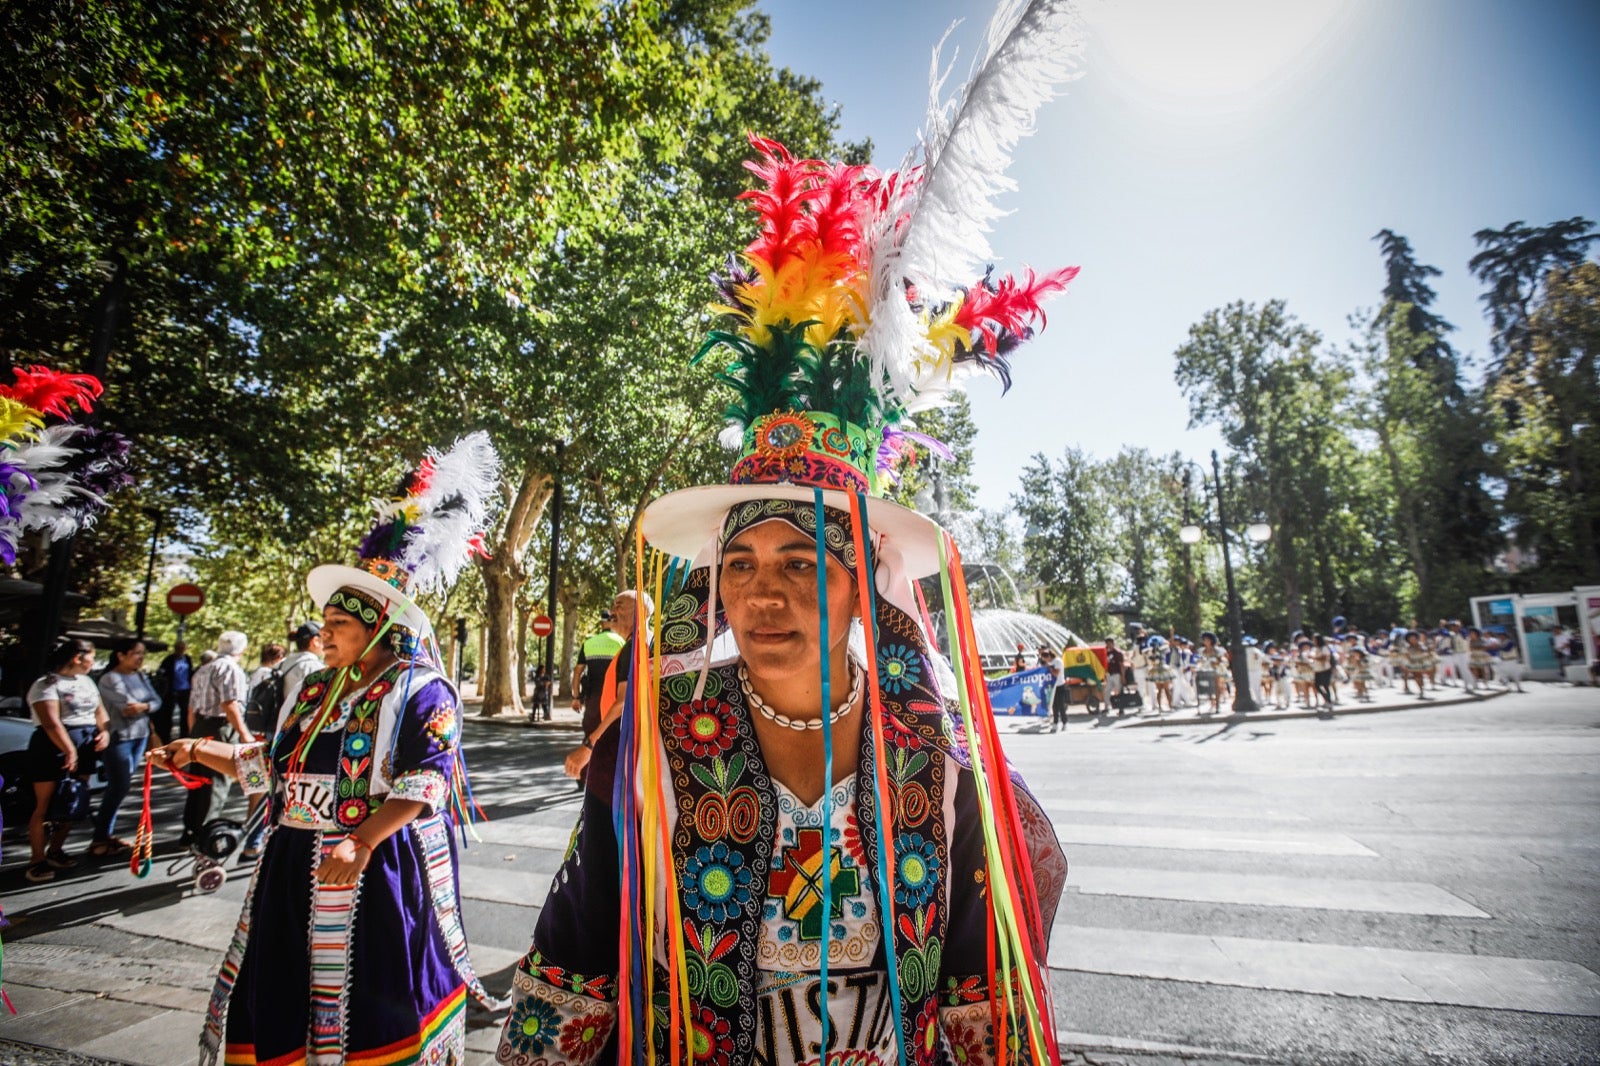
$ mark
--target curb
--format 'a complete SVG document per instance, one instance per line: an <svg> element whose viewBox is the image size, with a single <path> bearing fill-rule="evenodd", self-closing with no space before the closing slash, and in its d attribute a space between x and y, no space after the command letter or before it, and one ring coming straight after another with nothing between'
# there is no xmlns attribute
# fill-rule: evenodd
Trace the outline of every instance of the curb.
<svg viewBox="0 0 1600 1066"><path fill-rule="evenodd" d="M1199 725L1233 725L1242 723L1302 719L1327 719L1356 715L1384 713L1443 707L1465 704L1480 704L1507 694L1504 690L1480 695L1386 705L1363 705L1324 711L1308 710L1237 713L1220 715L1143 719L1122 723L1111 728L1138 728Z"/></svg>

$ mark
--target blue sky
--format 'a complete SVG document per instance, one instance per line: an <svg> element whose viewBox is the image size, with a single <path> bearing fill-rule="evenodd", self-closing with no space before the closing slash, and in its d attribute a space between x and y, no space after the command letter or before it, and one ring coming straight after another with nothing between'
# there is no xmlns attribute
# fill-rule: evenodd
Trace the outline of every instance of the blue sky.
<svg viewBox="0 0 1600 1066"><path fill-rule="evenodd" d="M1133 0L1088 7L1089 35L1081 76L1040 112L1037 133L1019 147L1011 172L1019 185L990 239L1001 270L1080 264L1079 280L1049 305L1049 328L1014 358L1015 386L1002 398L997 383L979 379L969 387L980 429L975 464L983 507L1004 507L1026 455L1078 445L1106 458L1128 444L1200 458L1219 442L1211 429L1187 430L1188 409L1172 380L1172 353L1206 311L1235 300L1286 299L1290 312L1337 344L1349 339L1348 315L1377 303L1383 279L1374 233L1386 226L1409 238L1420 260L1440 267L1435 308L1457 326L1456 347L1480 363L1488 348L1476 283L1466 269L1476 230L1522 220L1535 225L1580 214L1600 221L1600 79L1593 51L1600 38L1600 3L1467 0L1212 0ZM925 110L931 49L949 24L963 18L946 48L959 48L958 83L994 8L987 0L762 0L774 26L769 48L777 62L820 80L826 97L841 106L844 137L873 139L878 165L893 167L909 147Z"/></svg>

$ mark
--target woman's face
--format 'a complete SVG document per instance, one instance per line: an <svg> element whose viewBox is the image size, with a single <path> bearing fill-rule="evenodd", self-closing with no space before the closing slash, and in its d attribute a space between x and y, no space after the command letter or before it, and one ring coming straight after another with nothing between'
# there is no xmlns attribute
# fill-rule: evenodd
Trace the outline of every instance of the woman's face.
<svg viewBox="0 0 1600 1066"><path fill-rule="evenodd" d="M122 654L119 659L117 669L121 672L134 672L141 669L146 656L146 647L141 643L136 643L132 648Z"/></svg>
<svg viewBox="0 0 1600 1066"><path fill-rule="evenodd" d="M322 639L324 665L337 669L353 665L363 656L372 640L374 631L368 628L352 615L334 606L324 607Z"/></svg>
<svg viewBox="0 0 1600 1066"><path fill-rule="evenodd" d="M815 540L785 521L765 521L734 538L725 549L718 584L724 611L743 658L753 674L768 679L791 677L814 679L820 670L821 649ZM846 654L854 602L854 584L848 572L832 558L827 559L826 572L831 653L836 663Z"/></svg>
<svg viewBox="0 0 1600 1066"><path fill-rule="evenodd" d="M56 672L59 676L70 677L87 674L93 669L95 661L95 654L92 649L79 652Z"/></svg>

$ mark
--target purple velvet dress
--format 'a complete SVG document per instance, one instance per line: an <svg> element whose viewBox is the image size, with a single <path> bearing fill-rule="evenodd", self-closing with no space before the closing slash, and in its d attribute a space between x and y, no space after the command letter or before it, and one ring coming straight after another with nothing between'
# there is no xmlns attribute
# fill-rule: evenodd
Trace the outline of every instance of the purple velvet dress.
<svg viewBox="0 0 1600 1066"><path fill-rule="evenodd" d="M272 790L271 827L234 938L218 978L201 1041L203 1063L215 1062L220 1049L227 1064L460 1063L464 1051L465 995L483 993L469 965L460 917L451 822L445 807L456 760L460 721L457 697L442 677L422 668L409 673L397 663L364 691L347 692L338 711L309 745L299 769L290 773L291 754L330 693L331 669L310 675L293 707L287 708L274 742L241 748L237 771L247 793ZM314 875L322 857L388 798L420 801L425 808L419 817L375 847L357 886L320 886Z"/></svg>

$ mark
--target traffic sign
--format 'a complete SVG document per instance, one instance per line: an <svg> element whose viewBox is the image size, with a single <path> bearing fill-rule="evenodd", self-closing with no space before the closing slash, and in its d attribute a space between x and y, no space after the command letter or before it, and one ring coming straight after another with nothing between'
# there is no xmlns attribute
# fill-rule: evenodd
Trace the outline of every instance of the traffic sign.
<svg viewBox="0 0 1600 1066"><path fill-rule="evenodd" d="M181 616L186 616L200 609L205 604L205 596L201 587L191 583L184 583L173 587L167 594L166 603L173 612Z"/></svg>
<svg viewBox="0 0 1600 1066"><path fill-rule="evenodd" d="M531 621L531 631L534 636L543 638L551 635L554 630L553 620L547 615L540 614Z"/></svg>

